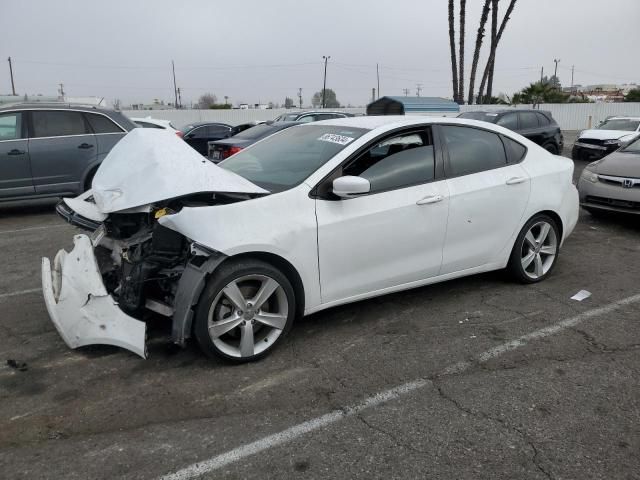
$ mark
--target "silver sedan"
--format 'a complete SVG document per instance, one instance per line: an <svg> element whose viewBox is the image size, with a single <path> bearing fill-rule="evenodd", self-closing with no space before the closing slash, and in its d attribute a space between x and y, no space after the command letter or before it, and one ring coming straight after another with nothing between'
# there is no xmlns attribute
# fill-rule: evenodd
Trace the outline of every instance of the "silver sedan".
<svg viewBox="0 0 640 480"><path fill-rule="evenodd" d="M578 185L581 206L594 215L603 214L609 211L636 214L640 214L640 137L633 142L600 160L591 163L585 167L579 180Z"/></svg>

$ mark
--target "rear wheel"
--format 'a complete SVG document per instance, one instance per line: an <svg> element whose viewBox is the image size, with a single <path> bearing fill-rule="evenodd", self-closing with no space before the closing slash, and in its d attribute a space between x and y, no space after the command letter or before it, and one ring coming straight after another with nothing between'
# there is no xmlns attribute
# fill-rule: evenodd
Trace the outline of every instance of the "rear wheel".
<svg viewBox="0 0 640 480"><path fill-rule="evenodd" d="M534 283L545 279L551 272L558 258L560 238L559 231L556 221L546 214L538 214L531 218L522 229L515 242L508 265L508 269L514 278L523 283Z"/></svg>
<svg viewBox="0 0 640 480"><path fill-rule="evenodd" d="M295 296L292 286L284 274L270 264L257 260L242 260L225 263L210 278L197 306L194 333L201 348L208 356L217 356L238 363L256 360L265 356L281 341L291 327L295 314Z"/></svg>
<svg viewBox="0 0 640 480"><path fill-rule="evenodd" d="M550 142L546 144L542 147L550 153L556 155L558 154L558 149L557 145L552 142Z"/></svg>

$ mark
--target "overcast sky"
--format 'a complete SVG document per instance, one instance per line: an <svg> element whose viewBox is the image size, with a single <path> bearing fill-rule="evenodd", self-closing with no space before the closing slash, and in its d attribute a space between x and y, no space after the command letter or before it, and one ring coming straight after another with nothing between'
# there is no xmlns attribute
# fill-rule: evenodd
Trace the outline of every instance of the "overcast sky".
<svg viewBox="0 0 640 480"><path fill-rule="evenodd" d="M341 104L366 105L376 84L376 62L380 65L381 95L402 95L405 87L415 94L417 83L423 84L422 96L451 96L451 72L448 39L447 0L224 0L98 0L0 0L0 94L11 92L7 56L12 56L17 93L55 95L60 81L70 96L94 95L121 99L123 103L149 103L155 98L173 101L171 61L175 59L177 82L183 93L183 103L194 101L205 92L213 92L221 101L226 94L233 103L283 103L286 95L295 99L300 86L307 105L312 94L322 88L323 55L330 55L326 86L335 90ZM636 54L640 41L640 0L519 0L501 41L496 62L494 93L503 92L510 94L538 78L543 65L546 72L553 72L555 58L561 58L558 74L564 86L571 83L571 66L575 64L575 84L640 82L640 65ZM467 0L466 68L470 68L482 0ZM509 0L500 0L501 17Z"/></svg>

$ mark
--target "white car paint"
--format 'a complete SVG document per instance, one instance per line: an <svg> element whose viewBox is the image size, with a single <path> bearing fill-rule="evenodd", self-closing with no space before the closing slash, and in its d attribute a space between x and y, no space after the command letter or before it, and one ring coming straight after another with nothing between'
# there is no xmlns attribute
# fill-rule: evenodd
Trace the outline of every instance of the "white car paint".
<svg viewBox="0 0 640 480"><path fill-rule="evenodd" d="M335 119L291 128L311 128L320 125L370 129L364 135L352 142L298 185L288 190L231 204L183 208L179 212L162 216L158 222L197 243L228 256L266 252L287 261L299 274L304 288L305 315L336 305L467 275L506 267L515 240L523 225L537 212L550 211L558 215L562 224L561 242L571 233L578 219L578 194L572 183L573 161L551 154L516 133L496 125L465 119L425 117L387 117ZM310 191L323 179L356 151L373 140L398 129L439 124L472 126L504 135L525 146L528 153L522 162L487 171L359 197L332 201L313 198ZM268 192L247 180L207 161L174 136L151 130L135 129L113 149L96 174L93 185L94 206L101 215L146 206L157 201L196 192L226 192L264 194Z"/></svg>
<svg viewBox="0 0 640 480"><path fill-rule="evenodd" d="M167 120L159 119L148 116L143 118L131 118L132 121L137 124L144 128L154 128L152 127L145 127L139 123L146 123L154 125L158 127L158 129L167 129L173 132L179 131L171 124L171 121Z"/></svg>
<svg viewBox="0 0 640 480"><path fill-rule="evenodd" d="M236 174L220 168L204 158L183 141L169 132L163 130L136 128L131 131L113 147L97 171L92 183L92 194L98 209L103 213L111 213L145 205L168 198L173 198L197 192L225 192L264 193L268 192Z"/></svg>
<svg viewBox="0 0 640 480"><path fill-rule="evenodd" d="M576 141L579 142L583 139L608 140L617 140L624 142L635 138L640 132L640 124L635 131L621 130L610 130L597 128L584 130L579 133ZM606 120L614 120L618 119L625 120L631 120L640 122L640 117L632 117L621 116L617 117L611 117Z"/></svg>

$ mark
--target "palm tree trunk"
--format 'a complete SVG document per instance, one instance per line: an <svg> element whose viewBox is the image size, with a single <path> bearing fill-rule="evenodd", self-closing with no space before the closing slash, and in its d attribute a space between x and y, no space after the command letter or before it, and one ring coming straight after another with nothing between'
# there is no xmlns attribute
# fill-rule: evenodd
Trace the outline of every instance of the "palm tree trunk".
<svg viewBox="0 0 640 480"><path fill-rule="evenodd" d="M471 72L470 76L468 96L468 104L472 104L474 99L474 95L475 79L479 60L479 56L484 36L485 27L490 9L491 1L493 0L485 0L477 33Z"/></svg>
<svg viewBox="0 0 640 480"><path fill-rule="evenodd" d="M504 17L503 18L496 37L495 46L490 53L483 75L479 94L479 98L481 97L484 90L484 85L490 75L491 83L493 82L493 73L495 65L495 58L496 50L511 14L512 14L515 4L517 0L511 0ZM487 92L487 96L491 95L488 87ZM489 0L494 1L497 3L498 0Z"/></svg>
<svg viewBox="0 0 640 480"><path fill-rule="evenodd" d="M459 97L458 93L459 93L458 73L455 44L455 36L454 13L454 0L449 0L448 12L449 32L450 49L451 55L452 77L453 96L453 100L457 102Z"/></svg>
<svg viewBox="0 0 640 480"><path fill-rule="evenodd" d="M465 20L466 0L460 0L460 17L459 46L459 73L458 96L458 104L464 104L464 61L465 39Z"/></svg>
<svg viewBox="0 0 640 480"><path fill-rule="evenodd" d="M497 47L497 41L498 5L499 0L492 0L491 13L491 33L490 52L480 86L478 96L478 102L484 104L485 102L484 88L488 78L488 74L491 68L491 64Z"/></svg>

